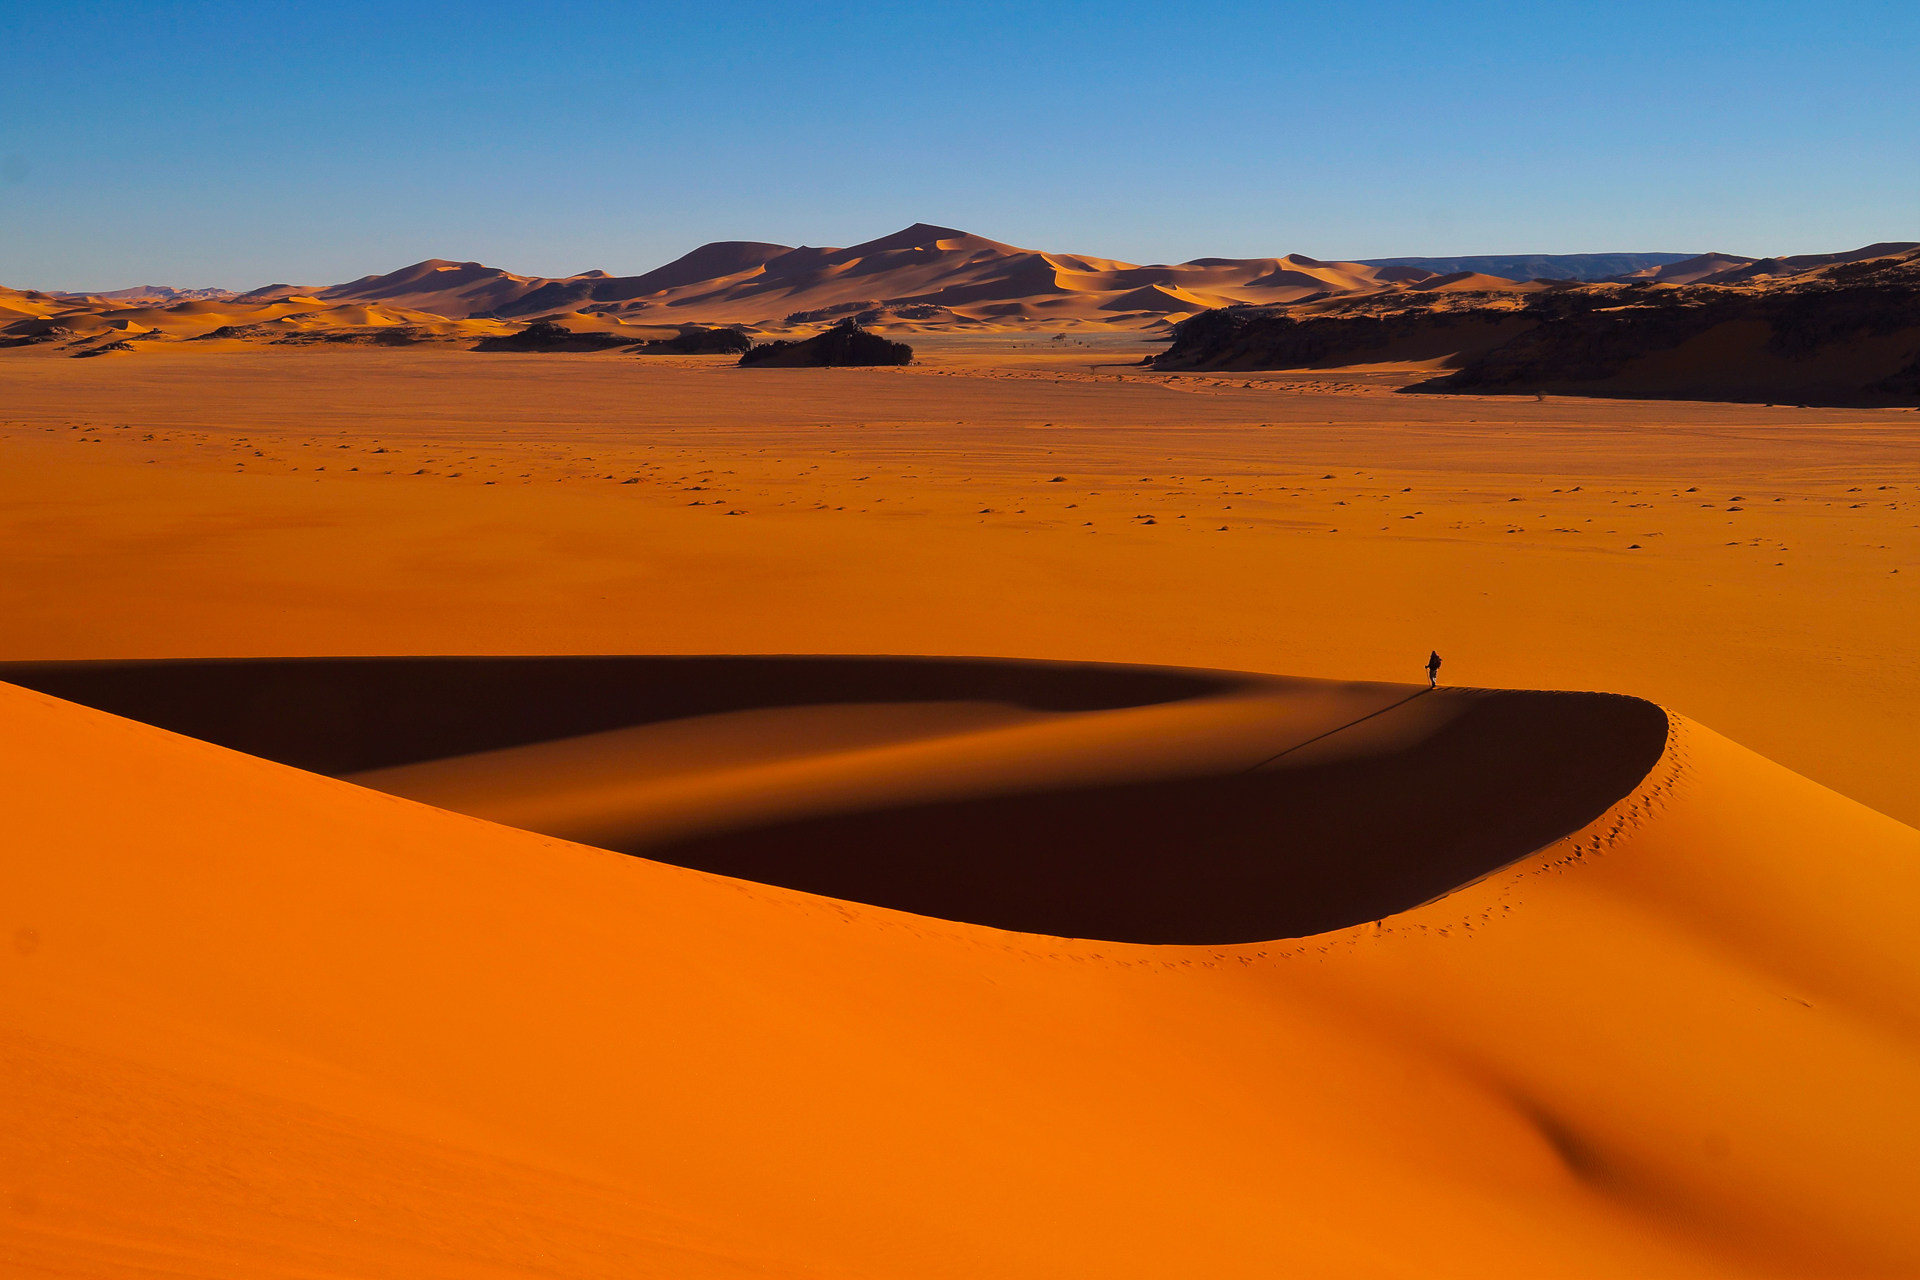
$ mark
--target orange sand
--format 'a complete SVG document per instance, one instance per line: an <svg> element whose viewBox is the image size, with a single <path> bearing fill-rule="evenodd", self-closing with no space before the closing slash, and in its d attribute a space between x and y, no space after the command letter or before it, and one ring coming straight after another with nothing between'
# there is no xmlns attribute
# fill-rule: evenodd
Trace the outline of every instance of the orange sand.
<svg viewBox="0 0 1920 1280"><path fill-rule="evenodd" d="M925 365L899 370L736 370L714 359L306 349L206 353L154 347L119 362L1 356L0 659L361 653L789 652L985 654L1192 665L1403 681L1438 647L1451 682L1502 687L1616 689L1655 699L1887 814L1920 823L1912 722L1920 713L1920 662L1911 642L1920 600L1920 509L1911 469L1920 416L1898 411L1388 395L1399 374L1343 371L1320 378L1141 375L1105 365L1144 348L1035 341L921 346Z"/></svg>
<svg viewBox="0 0 1920 1280"><path fill-rule="evenodd" d="M1654 772L1606 817L1517 865L1420 909L1299 942L1157 948L1006 933L705 875L482 823L14 689L0 688L12 943L7 972L6 1249L18 1274L73 1276L1158 1276L1272 1273L1383 1276L1898 1276L1920 1267L1909 1211L1920 1186L1920 1069L1908 903L1920 888L1920 836L1683 721Z"/></svg>
<svg viewBox="0 0 1920 1280"><path fill-rule="evenodd" d="M1631 691L1676 712L1658 763L1601 817L1486 877L1375 922L1280 942L1161 946L1003 931L691 870L503 826L0 684L1 1257L22 1277L1143 1277L1898 1277L1920 1273L1920 958L1909 919L1920 881L1915 762L1913 414L1674 404L1391 398L1394 370L1313 377L1170 377L1091 368L1121 350L954 344L901 371L753 371L697 359L150 348L116 361L0 357L0 586L6 659L348 653L967 653L1130 661L1404 682L1437 646L1449 684ZM1237 778L1348 709L1369 712L1396 690L1279 684L1255 697L1071 714L983 695L780 712L748 707L594 743L529 741L447 767L399 763L363 780L571 835L703 850L742 821L801 832L817 799L894 824L962 771L984 792L1138 786L1203 768ZM1357 765L1437 733L1478 695L1447 693L1370 722ZM601 745L678 796L581 773ZM1220 815L1194 809L1192 846L1165 838L1169 866L1205 851ZM1452 760L1499 780L1501 752L1485 744ZM591 793L503 785L541 772Z"/></svg>

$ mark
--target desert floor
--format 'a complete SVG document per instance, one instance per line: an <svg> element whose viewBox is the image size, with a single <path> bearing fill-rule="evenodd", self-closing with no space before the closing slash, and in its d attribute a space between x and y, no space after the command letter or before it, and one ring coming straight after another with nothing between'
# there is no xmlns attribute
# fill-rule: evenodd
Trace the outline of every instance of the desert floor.
<svg viewBox="0 0 1920 1280"><path fill-rule="evenodd" d="M1226 379L1145 374L1135 342L1002 338L923 342L924 364L891 370L741 370L713 360L167 344L81 361L32 347L0 365L0 1254L21 1277L846 1280L1159 1280L1189 1276L1773 1280L1920 1274L1920 970L1915 772L1916 414L1696 404L1408 397L1409 369ZM315 661L74 664L63 659L274 655ZM991 655L1160 665L736 655ZM1430 647L1446 656L1438 693L1418 679Z"/></svg>
<svg viewBox="0 0 1920 1280"><path fill-rule="evenodd" d="M0 358L0 658L457 653L914 653L1112 660L1369 680L1414 680L1430 647L1453 685L1622 691L1652 699L1896 819L1920 822L1912 725L1920 710L1920 484L1913 479L1920 415L1909 411L1393 394L1417 373L1390 369L1317 375L1165 376L1129 366L1152 347L1130 336L1065 340L921 338L919 366L868 370L736 370L724 359L472 354L459 349L274 351L215 342L78 361L30 350Z"/></svg>

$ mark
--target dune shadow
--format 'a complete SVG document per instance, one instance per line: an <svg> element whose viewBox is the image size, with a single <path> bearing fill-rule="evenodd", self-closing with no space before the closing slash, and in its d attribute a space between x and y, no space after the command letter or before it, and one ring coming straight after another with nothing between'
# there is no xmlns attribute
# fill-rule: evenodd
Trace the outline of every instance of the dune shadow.
<svg viewBox="0 0 1920 1280"><path fill-rule="evenodd" d="M1168 702L1220 692L1236 682L1228 673L1084 663L902 657L627 656L392 657L0 663L0 680L328 776L354 773L681 718L769 707L969 699L1051 711L1103 710Z"/></svg>
<svg viewBox="0 0 1920 1280"><path fill-rule="evenodd" d="M1316 734L1312 750L1253 751L1240 765L1089 785L1036 778L919 804L867 799L838 811L758 820L679 838L611 842L608 847L681 866L930 916L1024 932L1135 943L1227 944L1306 936L1380 919L1448 893L1583 827L1634 790L1663 754L1667 716L1651 703L1616 695L1442 690L1446 715L1425 695L1361 716L1375 728L1399 715L1407 724L1358 744L1338 726ZM1237 673L1073 663L906 658L564 657L558 658L377 658L0 664L0 679L311 771L340 775L731 711L826 704L986 700L1045 711L1109 711L1247 692L1284 701L1289 682Z"/></svg>
<svg viewBox="0 0 1920 1280"><path fill-rule="evenodd" d="M1223 944L1307 936L1383 918L1443 895L1580 829L1632 791L1661 757L1668 729L1664 711L1638 699L1598 694L1488 693L1430 736L1392 751L1283 769L975 799L834 815L713 835L645 851L649 857L704 870L935 916L1026 932L1142 943Z"/></svg>

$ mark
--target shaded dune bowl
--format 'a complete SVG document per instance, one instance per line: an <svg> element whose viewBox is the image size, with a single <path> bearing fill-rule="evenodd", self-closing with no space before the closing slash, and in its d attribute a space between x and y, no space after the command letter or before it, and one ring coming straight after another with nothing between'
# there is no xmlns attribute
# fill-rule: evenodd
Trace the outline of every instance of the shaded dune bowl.
<svg viewBox="0 0 1920 1280"><path fill-rule="evenodd" d="M927 916L1035 934L1145 944L1228 944L1310 936L1388 917L1450 893L1587 826L1641 784L1667 747L1668 717L1652 703L1618 695L1451 689L1310 680L1203 670L1031 661L878 657L425 657L0 664L1 680L257 756L480 818L680 866Z"/></svg>

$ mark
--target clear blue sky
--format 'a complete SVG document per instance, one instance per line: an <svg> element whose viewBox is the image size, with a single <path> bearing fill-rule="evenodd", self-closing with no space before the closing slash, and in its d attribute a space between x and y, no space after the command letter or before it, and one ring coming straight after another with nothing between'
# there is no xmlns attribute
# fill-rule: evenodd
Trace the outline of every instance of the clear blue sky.
<svg viewBox="0 0 1920 1280"><path fill-rule="evenodd" d="M715 238L845 246L922 220L1030 247L1147 261L1300 252L1326 258L1473 253L1721 250L1755 255L1842 249L1881 239L1920 239L1920 3L1123 3L539 3L146 3L0 5L0 284L50 288L334 282L432 257L472 258L525 273L640 272Z"/></svg>

